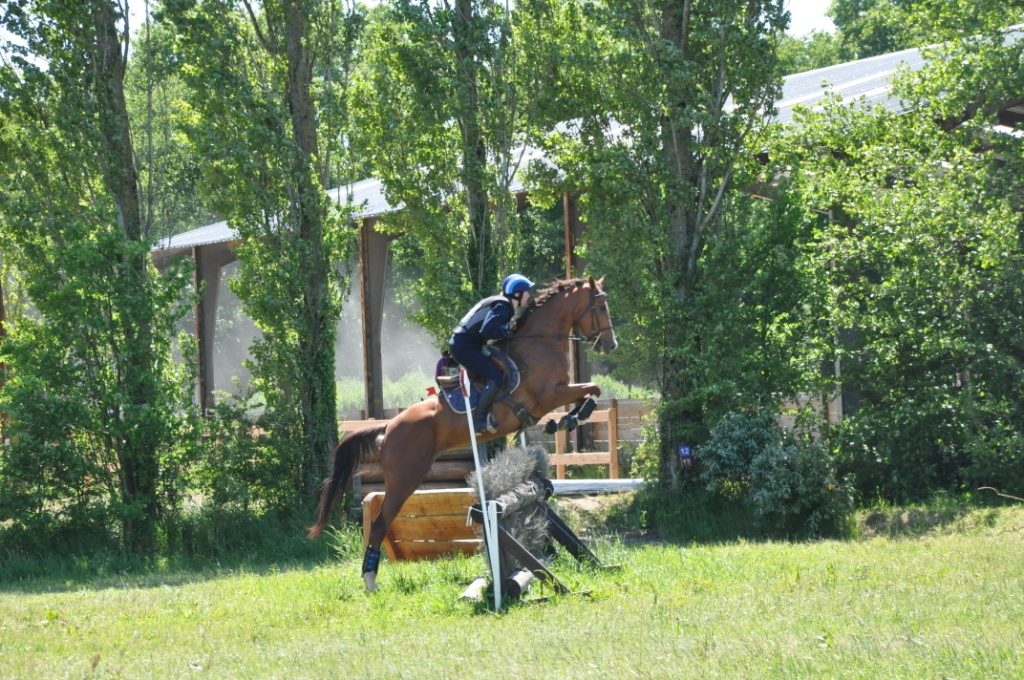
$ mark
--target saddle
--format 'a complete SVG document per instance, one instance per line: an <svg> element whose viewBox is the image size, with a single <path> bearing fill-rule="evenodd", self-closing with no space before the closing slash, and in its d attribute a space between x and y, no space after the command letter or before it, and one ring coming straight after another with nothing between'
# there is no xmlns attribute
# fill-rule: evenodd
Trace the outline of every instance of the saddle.
<svg viewBox="0 0 1024 680"><path fill-rule="evenodd" d="M507 400L520 384L520 371L517 365L510 356L498 348L490 347L488 350L491 361L497 364L502 373L503 378L498 390L495 402ZM436 381L441 394L450 407L457 413L463 414L467 411L459 380L459 375L454 376L437 376ZM483 387L483 381L471 377L471 386L470 403L473 409L477 408L480 392Z"/></svg>

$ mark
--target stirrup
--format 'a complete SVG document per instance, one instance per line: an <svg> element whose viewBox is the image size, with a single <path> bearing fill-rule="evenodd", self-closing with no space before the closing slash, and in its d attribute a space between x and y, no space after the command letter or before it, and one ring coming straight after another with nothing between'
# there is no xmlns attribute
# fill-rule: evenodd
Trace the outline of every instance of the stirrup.
<svg viewBox="0 0 1024 680"><path fill-rule="evenodd" d="M486 433L493 434L497 432L498 427L491 413L487 413L484 418L474 418L474 428L478 435Z"/></svg>

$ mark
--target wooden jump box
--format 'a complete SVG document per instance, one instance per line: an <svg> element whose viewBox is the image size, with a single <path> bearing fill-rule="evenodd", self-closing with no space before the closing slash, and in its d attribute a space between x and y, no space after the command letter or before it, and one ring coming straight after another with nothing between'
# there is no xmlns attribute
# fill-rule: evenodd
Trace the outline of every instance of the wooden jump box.
<svg viewBox="0 0 1024 680"><path fill-rule="evenodd" d="M481 542L472 524L467 526L468 507L474 502L473 492L469 488L417 491L407 500L391 525L382 545L389 560L412 560L431 559L450 554L474 555L478 550ZM363 526L363 544L367 543L372 519L383 501L384 492L373 492L365 497L362 504Z"/></svg>

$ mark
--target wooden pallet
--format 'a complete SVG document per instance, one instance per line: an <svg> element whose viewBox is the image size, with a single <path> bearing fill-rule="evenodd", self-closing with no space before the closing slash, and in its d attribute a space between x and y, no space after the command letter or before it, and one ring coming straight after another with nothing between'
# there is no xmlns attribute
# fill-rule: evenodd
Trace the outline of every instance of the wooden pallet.
<svg viewBox="0 0 1024 680"><path fill-rule="evenodd" d="M390 560L413 560L430 559L449 554L471 555L477 553L481 541L472 525L467 526L467 514L469 506L474 502L471 489L452 489L421 490L414 493L405 503L389 529L382 546ZM383 492L373 492L365 497L362 504L364 545L368 542L370 523L383 501Z"/></svg>

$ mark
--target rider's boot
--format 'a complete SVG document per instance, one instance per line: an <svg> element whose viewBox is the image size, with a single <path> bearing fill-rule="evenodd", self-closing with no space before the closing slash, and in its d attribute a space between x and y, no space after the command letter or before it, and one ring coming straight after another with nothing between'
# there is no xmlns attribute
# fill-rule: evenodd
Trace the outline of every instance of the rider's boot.
<svg viewBox="0 0 1024 680"><path fill-rule="evenodd" d="M490 409L494 402L498 391L498 383L494 380L488 380L481 391L479 401L475 410L474 427L478 433L486 430L492 432L496 431L496 426L489 413Z"/></svg>

